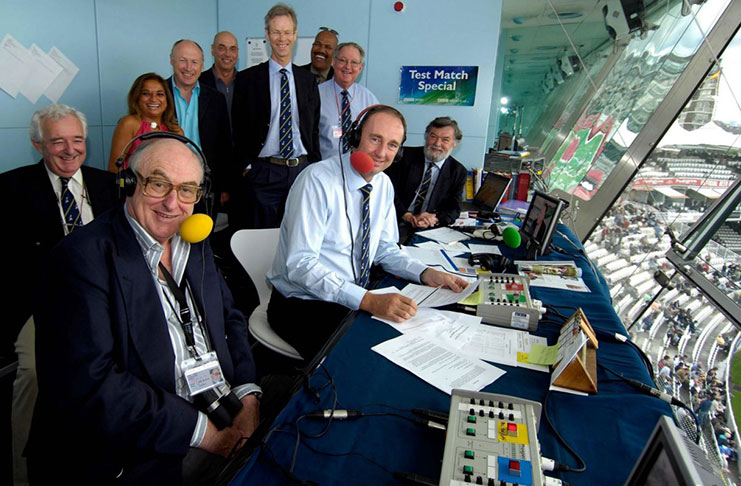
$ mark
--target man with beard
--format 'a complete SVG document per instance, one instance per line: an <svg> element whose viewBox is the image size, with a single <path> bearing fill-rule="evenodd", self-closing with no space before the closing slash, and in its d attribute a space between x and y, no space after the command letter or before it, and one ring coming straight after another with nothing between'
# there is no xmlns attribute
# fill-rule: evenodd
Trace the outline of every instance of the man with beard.
<svg viewBox="0 0 741 486"><path fill-rule="evenodd" d="M405 147L402 159L388 169L387 174L393 183L395 194L395 206L398 219L404 234L404 228L423 229L451 224L459 215L461 199L467 172L463 165L449 154L463 137L456 121L447 116L435 118L425 129L425 145L421 147Z"/></svg>

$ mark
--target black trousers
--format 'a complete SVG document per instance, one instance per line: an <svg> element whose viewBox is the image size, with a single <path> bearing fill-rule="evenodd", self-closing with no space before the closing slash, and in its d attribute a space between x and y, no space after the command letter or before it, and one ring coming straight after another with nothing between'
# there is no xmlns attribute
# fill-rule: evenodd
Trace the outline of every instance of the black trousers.
<svg viewBox="0 0 741 486"><path fill-rule="evenodd" d="M288 298L282 295L277 289L273 289L267 312L270 325L277 334L295 348L308 364L317 355L350 311L347 307L335 303L317 300L306 300L294 297Z"/></svg>

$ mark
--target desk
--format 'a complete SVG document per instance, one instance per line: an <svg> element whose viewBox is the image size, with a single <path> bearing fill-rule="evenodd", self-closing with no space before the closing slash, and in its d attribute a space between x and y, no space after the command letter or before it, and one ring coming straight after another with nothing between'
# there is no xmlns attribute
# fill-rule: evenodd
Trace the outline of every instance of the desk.
<svg viewBox="0 0 741 486"><path fill-rule="evenodd" d="M557 393L550 394L548 413L559 432L587 463L587 471L582 473L564 473L561 478L575 485L618 485L625 481L660 415L672 413L669 406L657 399L640 394L600 369L598 373L598 394L586 397ZM450 397L370 350L372 346L399 335L392 328L362 312L328 356L323 365L333 378L338 394L340 408L355 409L365 404L382 403L403 409L424 408L448 412ZM438 480L444 446L444 433L422 427L397 417L365 417L358 420L345 422L334 421L322 438L308 441L311 446L321 451L334 453L355 452L375 460L389 471L411 472ZM387 471L358 456L331 457L315 453L301 444L294 473L303 480L311 480L321 485L344 484L392 485L400 483ZM592 291L588 294L532 287L532 295L546 304L581 305L594 328L623 332L623 328L611 306L609 293L601 274L599 283L584 258L575 253L571 255L550 254L547 260L574 260L582 269L584 280ZM508 372L483 391L512 395L543 402L549 383L549 374L498 365ZM631 378L650 383L649 375L636 351L628 345L601 341L597 354L598 362ZM263 449L257 451L232 481L233 485L280 485L289 482ZM332 393L329 387L322 389L318 403L305 388L296 393L274 423L290 423L303 414L332 407ZM538 435L543 455L575 467L577 463L558 442L545 420L541 419ZM291 460L295 439L294 429L289 427L287 432L273 432L268 442L278 461L287 468ZM305 433L319 433L326 423L303 420L300 426ZM547 336L551 345L556 341L557 329L555 325L542 325L537 334ZM310 380L312 387L319 387L327 381L325 374L319 369ZM574 249L564 238L554 235L554 244L569 251ZM362 408L366 412L393 411L377 406ZM503 249L504 254L515 257L515 251ZM571 311L561 309L562 314L571 315Z"/></svg>

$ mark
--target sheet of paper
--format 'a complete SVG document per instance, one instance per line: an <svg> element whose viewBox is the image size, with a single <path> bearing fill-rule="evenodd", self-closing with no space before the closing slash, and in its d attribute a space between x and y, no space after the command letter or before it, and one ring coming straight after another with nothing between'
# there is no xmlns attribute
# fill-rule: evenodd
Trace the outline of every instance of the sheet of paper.
<svg viewBox="0 0 741 486"><path fill-rule="evenodd" d="M458 242L470 239L470 237L460 232L447 227L434 228L434 229L417 232L417 235L436 241L447 244L455 242Z"/></svg>
<svg viewBox="0 0 741 486"><path fill-rule="evenodd" d="M477 290L466 298L458 302L463 305L477 306L481 303L482 299L481 290Z"/></svg>
<svg viewBox="0 0 741 486"><path fill-rule="evenodd" d="M517 339L518 361L517 365L520 367L537 371L548 373L550 372L550 367L545 365L532 364L527 362L528 353L533 344L538 344L543 346L547 345L547 338L539 336L535 336L523 331L518 331ZM519 359L522 355L524 359Z"/></svg>
<svg viewBox="0 0 741 486"><path fill-rule="evenodd" d="M454 388L461 388L469 390L479 391L500 377L504 375L505 371L480 360L470 358L464 354L446 349L423 336L416 334L405 334L377 345L371 349L397 365L407 370L449 395Z"/></svg>
<svg viewBox="0 0 741 486"><path fill-rule="evenodd" d="M50 85L45 90L44 95L53 102L57 103L79 71L79 68L70 60L54 45L48 55L52 59L63 69Z"/></svg>
<svg viewBox="0 0 741 486"><path fill-rule="evenodd" d="M550 346L545 346L537 344L533 344L530 349L527 362L534 364L549 365L555 364L558 356L558 345Z"/></svg>
<svg viewBox="0 0 741 486"><path fill-rule="evenodd" d="M256 65L268 60L268 49L266 39L263 37L258 37L254 38L246 38L245 42L246 44L246 55L247 63L246 68Z"/></svg>
<svg viewBox="0 0 741 486"><path fill-rule="evenodd" d="M530 278L530 287L541 287L589 293L589 289L581 277L581 269L577 267L573 261L553 262L519 261L513 262L518 266L519 274Z"/></svg>
<svg viewBox="0 0 741 486"><path fill-rule="evenodd" d="M31 61L27 49L9 34L6 34L0 44L0 89L2 89L14 98L16 98L31 68Z"/></svg>
<svg viewBox="0 0 741 486"><path fill-rule="evenodd" d="M48 55L39 48L35 43L28 50L31 61L31 68L19 92L33 104L37 102L40 97L62 71L62 67Z"/></svg>
<svg viewBox="0 0 741 486"><path fill-rule="evenodd" d="M439 307L454 304L470 296L478 287L478 281L471 283L462 291L458 293L448 289L430 287L425 285L409 284L402 289L401 294L411 298L416 302L418 307Z"/></svg>
<svg viewBox="0 0 741 486"><path fill-rule="evenodd" d="M428 249L411 246L402 247L402 251L404 252L412 258L416 259L429 266L441 266L436 269L444 269L452 271L458 271L458 267L453 264L449 254L447 259L440 249Z"/></svg>
<svg viewBox="0 0 741 486"><path fill-rule="evenodd" d="M483 244L469 243L468 246L470 253L474 254L485 253L490 253L500 255L502 254L498 246L498 245Z"/></svg>
<svg viewBox="0 0 741 486"><path fill-rule="evenodd" d="M469 252L468 247L463 244L459 242L449 243L451 244L445 244L434 241L425 241L414 244L416 247L425 249L436 250L445 250L449 255L454 256L458 256Z"/></svg>
<svg viewBox="0 0 741 486"><path fill-rule="evenodd" d="M391 287L388 287L377 289L370 290L371 293L376 294L400 293L401 293L401 290L393 286L389 286Z"/></svg>
<svg viewBox="0 0 741 486"><path fill-rule="evenodd" d="M576 340L570 341L566 346L562 346L559 339L559 360L551 375L551 385L556 380L567 366L575 359L581 348L586 344L587 338L585 334L580 330L576 336Z"/></svg>

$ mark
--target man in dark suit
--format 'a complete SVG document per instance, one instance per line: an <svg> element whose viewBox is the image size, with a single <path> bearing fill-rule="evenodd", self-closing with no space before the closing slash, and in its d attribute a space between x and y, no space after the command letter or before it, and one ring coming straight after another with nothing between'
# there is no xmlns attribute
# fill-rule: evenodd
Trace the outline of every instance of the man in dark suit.
<svg viewBox="0 0 741 486"><path fill-rule="evenodd" d="M81 484L177 484L197 480L199 484L211 484L228 454L242 437L249 437L258 423L258 388L254 383L255 372L244 317L234 308L232 297L217 269L208 243L187 243L177 232L202 194L203 162L189 147L174 139L159 139L143 143L130 158L130 166L137 174L136 186L127 188L126 204L72 234L50 253L56 264L48 267L41 281L35 309L39 394L28 447L30 480L46 485L65 477ZM221 424L209 408L208 394L226 408L226 399L232 408ZM215 384L210 378L213 372L226 378L226 383Z"/></svg>
<svg viewBox="0 0 741 486"><path fill-rule="evenodd" d="M325 27L321 27L319 32L316 36L311 49L311 62L300 67L313 73L317 80L317 85L333 78L334 70L332 64L334 52L338 44L338 34L335 30Z"/></svg>
<svg viewBox="0 0 741 486"><path fill-rule="evenodd" d="M402 159L386 171L394 186L396 211L400 224L400 233L408 233L409 229L426 228L449 225L457 218L460 212L461 197L465 184L467 171L463 165L449 154L462 138L462 133L456 121L448 117L438 117L428 124L425 131L425 147L405 147Z"/></svg>
<svg viewBox="0 0 741 486"><path fill-rule="evenodd" d="M279 227L282 218L289 189L297 176L309 163L320 160L318 133L320 110L320 100L315 79L311 73L291 64L292 49L297 37L296 15L292 8L278 3L269 10L265 18L265 34L272 47L271 58L266 62L240 72L237 77L233 110L233 125L238 159L244 172L239 205L235 202L230 213L230 225L235 222L237 228L262 228Z"/></svg>
<svg viewBox="0 0 741 486"><path fill-rule="evenodd" d="M237 72L236 67L239 55L238 43L236 37L231 33L227 31L222 31L215 35L211 48L211 53L214 60L213 66L207 70L202 72L199 78L200 85L205 85L215 89L224 95L226 100L229 117L230 128L231 126L231 111L234 92L234 86Z"/></svg>
<svg viewBox="0 0 741 486"><path fill-rule="evenodd" d="M115 176L109 172L85 166L87 125L84 114L66 105L49 105L33 114L30 127L31 142L43 157L39 163L17 168L0 175L0 191L9 204L4 223L10 232L2 240L2 253L5 257L6 274L12 277L12 282L5 290L5 321L3 327L2 354L12 356L14 342L19 364L14 384L12 417L13 433L14 476L18 484L26 481L26 467L22 452L26 442L37 392L34 347L34 324L31 318L35 283L43 270L48 252L67 234L118 204Z"/></svg>
<svg viewBox="0 0 741 486"><path fill-rule="evenodd" d="M213 190L216 197L215 213L226 204L234 187L233 183L239 172L239 167L235 164L233 148L230 132L229 116L225 97L215 89L199 82L199 78L203 65L203 51L198 44L191 40L183 39L174 43L170 56L170 62L173 69L173 75L168 81L172 91L179 126L183 129L184 135L198 144L205 154L208 164L212 171Z"/></svg>

